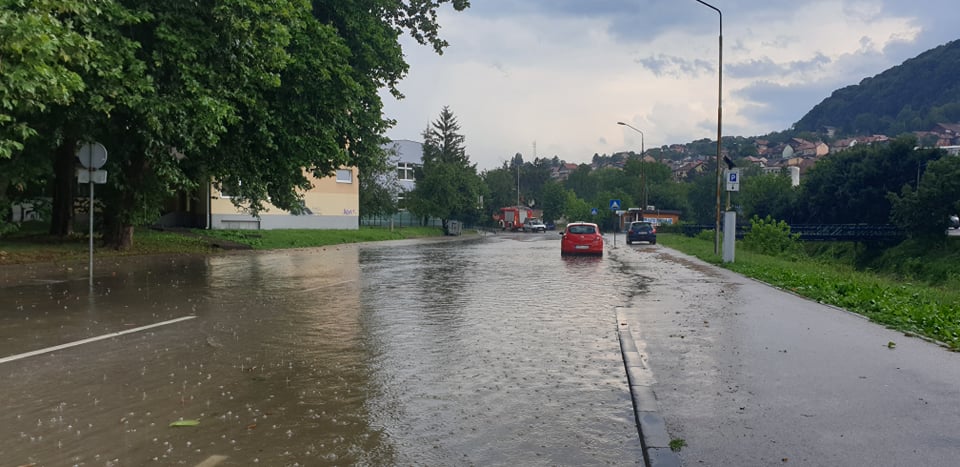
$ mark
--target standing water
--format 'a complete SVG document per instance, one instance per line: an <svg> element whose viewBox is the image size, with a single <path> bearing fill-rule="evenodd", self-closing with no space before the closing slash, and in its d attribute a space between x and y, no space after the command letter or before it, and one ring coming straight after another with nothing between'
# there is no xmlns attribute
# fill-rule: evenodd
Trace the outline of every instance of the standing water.
<svg viewBox="0 0 960 467"><path fill-rule="evenodd" d="M159 259L99 269L95 297L83 296L83 276L22 283L0 289L1 357L185 316L197 316L191 320L0 364L0 456L16 465L94 465L195 464L213 459L222 465L641 465L642 455L617 337L614 310L635 287L607 258L561 258L555 233L488 237L476 241L383 243L200 258ZM170 427L179 420L196 421L196 426Z"/></svg>

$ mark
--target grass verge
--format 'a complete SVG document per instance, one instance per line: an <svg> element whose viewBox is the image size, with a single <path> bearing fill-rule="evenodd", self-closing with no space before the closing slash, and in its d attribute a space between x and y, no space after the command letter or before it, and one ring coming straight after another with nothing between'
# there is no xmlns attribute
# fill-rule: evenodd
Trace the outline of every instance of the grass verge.
<svg viewBox="0 0 960 467"><path fill-rule="evenodd" d="M254 249L279 249L313 247L337 244L442 236L442 229L434 227L413 227L395 228L363 227L357 230L268 230L254 231L198 230L182 233L139 228L135 231L133 248L121 251L101 246L98 238L94 239L94 255L99 258L160 254L207 254L223 251L215 245L219 239L246 245ZM83 234L76 234L63 238L44 234L45 226L27 226L18 232L0 239L0 265L80 261L89 257L89 238Z"/></svg>
<svg viewBox="0 0 960 467"><path fill-rule="evenodd" d="M720 257L713 252L713 242L674 234L659 234L658 241L667 246L744 275L793 292L819 302L840 307L862 315L873 321L903 332L929 338L942 343L952 350L960 351L960 289L924 284L857 270L851 265L820 259L807 258L789 259L757 254L738 247L734 263L722 263Z"/></svg>

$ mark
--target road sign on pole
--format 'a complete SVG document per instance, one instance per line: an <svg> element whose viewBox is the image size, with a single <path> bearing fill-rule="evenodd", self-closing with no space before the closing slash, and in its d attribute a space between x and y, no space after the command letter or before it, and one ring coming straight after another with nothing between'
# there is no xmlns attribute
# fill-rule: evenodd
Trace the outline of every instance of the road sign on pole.
<svg viewBox="0 0 960 467"><path fill-rule="evenodd" d="M740 175L740 168L735 168L731 169L726 169L726 191L739 191Z"/></svg>
<svg viewBox="0 0 960 467"><path fill-rule="evenodd" d="M611 199L610 202L610 210L619 210L621 207L621 200L617 199Z"/></svg>
<svg viewBox="0 0 960 467"><path fill-rule="evenodd" d="M78 170L78 182L81 183L87 182L89 186L89 204L88 208L89 214L89 284L92 294L93 278L93 235L94 213L94 184L97 183L101 184L106 183L106 171L98 170L107 162L107 152L105 148L101 143L86 143L78 149L77 156L81 164L85 170Z"/></svg>

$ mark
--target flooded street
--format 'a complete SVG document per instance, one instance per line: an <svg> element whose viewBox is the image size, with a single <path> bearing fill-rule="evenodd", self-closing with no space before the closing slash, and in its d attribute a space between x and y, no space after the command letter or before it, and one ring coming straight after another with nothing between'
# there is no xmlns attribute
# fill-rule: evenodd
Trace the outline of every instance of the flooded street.
<svg viewBox="0 0 960 467"><path fill-rule="evenodd" d="M628 465L644 463L617 335L616 308L641 291L642 281L621 271L610 258L561 258L556 232L451 241L409 241L206 257L132 259L98 266L94 294L90 295L84 271L39 274L3 272L0 302L0 458L15 465L515 465ZM105 338L34 355L23 354L99 336ZM194 426L172 427L177 421Z"/></svg>

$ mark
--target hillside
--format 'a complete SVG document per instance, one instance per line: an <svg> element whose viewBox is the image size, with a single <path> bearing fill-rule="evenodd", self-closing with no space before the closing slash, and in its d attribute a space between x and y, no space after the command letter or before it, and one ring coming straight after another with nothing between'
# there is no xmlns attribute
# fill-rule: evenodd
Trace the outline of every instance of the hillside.
<svg viewBox="0 0 960 467"><path fill-rule="evenodd" d="M881 134L894 135L909 131L928 130L933 124L945 122L960 122L960 39L927 51L875 76L862 80L859 84L840 89L817 105L794 125L794 130L819 132L826 127L833 127L841 134Z"/></svg>

